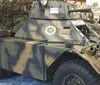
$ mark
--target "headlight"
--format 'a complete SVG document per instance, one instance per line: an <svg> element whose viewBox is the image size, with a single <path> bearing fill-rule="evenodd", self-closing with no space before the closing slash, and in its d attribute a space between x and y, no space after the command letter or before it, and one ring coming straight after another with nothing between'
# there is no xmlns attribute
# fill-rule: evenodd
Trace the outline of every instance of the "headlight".
<svg viewBox="0 0 100 85"><path fill-rule="evenodd" d="M73 48L74 46L74 41L70 40L66 40L65 43L65 48Z"/></svg>
<svg viewBox="0 0 100 85"><path fill-rule="evenodd" d="M42 5L46 5L47 4L47 0L42 0L40 1Z"/></svg>

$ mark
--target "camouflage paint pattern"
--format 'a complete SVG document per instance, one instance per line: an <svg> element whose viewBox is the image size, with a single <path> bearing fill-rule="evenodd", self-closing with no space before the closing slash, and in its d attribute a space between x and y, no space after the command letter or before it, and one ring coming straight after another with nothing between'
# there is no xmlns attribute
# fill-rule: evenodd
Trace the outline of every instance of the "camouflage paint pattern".
<svg viewBox="0 0 100 85"><path fill-rule="evenodd" d="M32 5L31 11L29 13L29 17L25 16L25 18L21 17L19 17L11 20L18 20L17 25L14 25L14 28L11 30L9 30L9 28L1 30L2 36L0 36L0 68L1 68L15 72L23 75L41 80L47 80L47 68L51 66L52 63L56 61L59 57L62 57L60 55L67 51L73 54L74 53L78 55L82 58L89 62L90 64L95 70L99 75L100 73L100 50L100 46L99 48L100 43L98 43L99 39L99 35L83 21L81 20L74 20L70 19L74 17L75 16L72 17L68 15L68 10L74 8L69 6L71 6L71 5L62 1L48 1L48 3L45 7L45 9L42 9L37 1L34 1ZM74 47L72 48L65 47L66 44L69 44L64 42L67 40L69 40L74 42ZM88 35L90 37L87 37L87 33L86 35L84 32L84 27L93 35ZM27 6L26 5L27 4L22 1L23 5L25 5L26 6L27 10L23 10L26 11L30 8L29 5ZM14 4L16 2L18 5L18 1L15 0L15 2L13 0L12 4L14 7L16 7L16 4ZM12 31L14 32L13 36L9 36L8 33L11 33L12 35ZM55 12L58 14L53 13L53 14L50 12ZM21 4L17 7L18 8L19 8ZM2 33L2 32L6 32L7 33ZM13 9L15 10L17 8L15 8ZM22 8L24 7L22 6L21 6Z"/></svg>

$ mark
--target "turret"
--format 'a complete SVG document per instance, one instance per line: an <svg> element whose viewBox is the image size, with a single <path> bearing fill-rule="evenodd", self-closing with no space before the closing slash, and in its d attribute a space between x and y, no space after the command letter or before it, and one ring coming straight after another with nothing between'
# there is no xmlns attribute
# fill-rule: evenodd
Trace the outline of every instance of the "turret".
<svg viewBox="0 0 100 85"><path fill-rule="evenodd" d="M46 19L68 19L73 17L71 16L70 18L68 11L72 9L74 9L73 5L70 4L65 2L66 1L60 0L53 0L55 1L49 0L44 1L46 0L39 0L34 2L30 12L30 18Z"/></svg>

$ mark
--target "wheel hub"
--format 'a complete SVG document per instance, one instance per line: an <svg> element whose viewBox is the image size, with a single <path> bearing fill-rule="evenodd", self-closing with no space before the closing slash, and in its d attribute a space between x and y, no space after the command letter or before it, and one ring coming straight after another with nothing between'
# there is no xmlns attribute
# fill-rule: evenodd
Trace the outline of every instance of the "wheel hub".
<svg viewBox="0 0 100 85"><path fill-rule="evenodd" d="M80 77L74 74L68 74L70 75L66 75L62 80L62 81L61 85L86 85L83 79Z"/></svg>

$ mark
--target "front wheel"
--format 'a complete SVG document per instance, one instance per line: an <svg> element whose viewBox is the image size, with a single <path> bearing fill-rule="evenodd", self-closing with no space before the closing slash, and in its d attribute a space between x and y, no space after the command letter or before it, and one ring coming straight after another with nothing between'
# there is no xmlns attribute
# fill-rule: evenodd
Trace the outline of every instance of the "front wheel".
<svg viewBox="0 0 100 85"><path fill-rule="evenodd" d="M98 76L95 72L95 70L94 72L92 68L91 70L91 68L88 64L87 62L79 61L69 61L65 63L60 66L57 70L54 76L53 85L99 85L98 82L97 84Z"/></svg>

